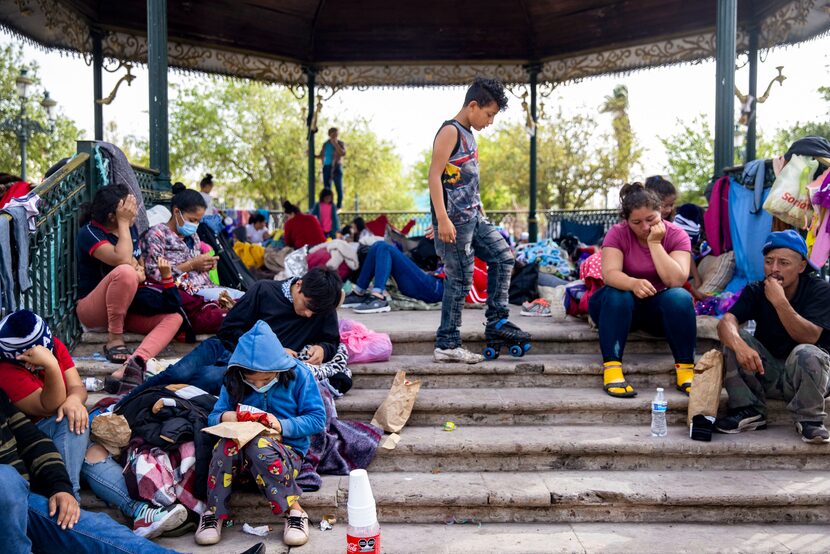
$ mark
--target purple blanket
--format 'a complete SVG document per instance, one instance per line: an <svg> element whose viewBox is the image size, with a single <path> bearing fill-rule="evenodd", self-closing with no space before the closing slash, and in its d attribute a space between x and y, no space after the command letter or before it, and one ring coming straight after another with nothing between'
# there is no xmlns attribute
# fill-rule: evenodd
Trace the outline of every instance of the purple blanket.
<svg viewBox="0 0 830 554"><path fill-rule="evenodd" d="M333 397L325 385L317 382L326 409L327 423L325 431L311 437L310 447L305 457L301 471L296 481L304 491L316 491L323 485L319 474L347 475L352 469L366 469L373 459L383 434L383 430L367 423L338 419Z"/></svg>

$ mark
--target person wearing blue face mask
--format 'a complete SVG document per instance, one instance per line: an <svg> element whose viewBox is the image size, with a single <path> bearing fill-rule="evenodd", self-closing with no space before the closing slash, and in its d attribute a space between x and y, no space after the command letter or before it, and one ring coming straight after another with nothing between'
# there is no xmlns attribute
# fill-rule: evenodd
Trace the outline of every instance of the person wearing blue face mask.
<svg viewBox="0 0 830 554"><path fill-rule="evenodd" d="M190 294L196 294L210 301L217 300L221 292L225 291L235 300L243 295L242 291L218 286L210 280L209 272L217 266L218 257L205 254L197 234L198 225L205 214L207 206L203 197L199 192L185 188L182 184L178 183L172 187L171 216L167 223L160 223L150 228L141 240L141 248L145 262L145 269L148 280L158 283L162 283L162 276L156 261L161 257L169 261L173 270L173 275L180 287Z"/></svg>
<svg viewBox="0 0 830 554"><path fill-rule="evenodd" d="M311 435L324 431L326 420L325 409L314 377L304 364L288 354L268 324L260 320L249 331L242 335L229 361L220 395L208 420L210 426L225 422L258 421L278 434L261 435L240 448L233 439L220 439L214 450L209 470L207 508L201 518L195 538L198 545L217 544L221 538L222 521L230 516L227 505L235 478L253 480L269 501L275 515L286 514L283 540L287 546L301 546L308 541L308 516L299 503L302 490L295 480L309 447Z"/></svg>

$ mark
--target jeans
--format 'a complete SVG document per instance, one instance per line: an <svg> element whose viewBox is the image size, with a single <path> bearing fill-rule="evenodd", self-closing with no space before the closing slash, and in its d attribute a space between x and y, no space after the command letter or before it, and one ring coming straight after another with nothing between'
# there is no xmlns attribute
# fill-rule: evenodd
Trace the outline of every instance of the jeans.
<svg viewBox="0 0 830 554"><path fill-rule="evenodd" d="M109 455L105 460L99 462L91 463L84 461L82 475L92 491L109 505L117 507L128 518L133 519L138 510L145 502L131 498L123 474L123 468Z"/></svg>
<svg viewBox="0 0 830 554"><path fill-rule="evenodd" d="M589 300L589 312L591 317L598 326L601 350L604 362L622 360L628 333L634 329L641 329L659 336L665 336L669 344L676 363L694 363L694 352L696 344L696 318L692 297L687 291L681 288L670 288L644 299L639 299L631 292L605 286L594 293Z"/></svg>
<svg viewBox="0 0 830 554"><path fill-rule="evenodd" d="M63 530L56 523L57 515L50 517L47 497L29 491L29 484L11 465L0 465L0 481L3 485L0 489L0 511L3 515L3 524L0 528L0 542L3 546L3 552L10 554L28 554L33 551L39 552L76 554L81 553L116 553L159 554L176 552L161 547L146 539L137 536L125 526L119 524L107 515L82 510L79 520L72 529Z"/></svg>
<svg viewBox="0 0 830 554"><path fill-rule="evenodd" d="M232 352L228 351L220 339L213 337L203 342L178 362L172 365L158 375L152 377L134 389L128 397L131 397L149 387L173 384L188 384L193 385L211 394L216 395L220 393L225 372Z"/></svg>
<svg viewBox="0 0 830 554"><path fill-rule="evenodd" d="M375 243L370 249L362 266L360 274L356 284L361 290L366 290L373 279L375 292L384 292L390 275L394 278L401 293L409 297L429 303L439 302L443 295L444 288L443 281L421 270L416 264L393 245L382 241Z"/></svg>
<svg viewBox="0 0 830 554"><path fill-rule="evenodd" d="M830 354L813 344L800 344L793 349L785 360L775 358L757 338L742 330L739 337L760 355L764 369L764 375L746 371L738 364L734 351L724 347L725 368L724 385L728 394L728 407L732 412L749 406L766 417L767 413L767 398L781 399L787 402L787 408L795 422L811 421L823 422L826 416L825 399L830 393Z"/></svg>
<svg viewBox="0 0 830 554"><path fill-rule="evenodd" d="M84 464L84 460L89 443L89 427L80 435L69 430L68 418L64 418L59 424L56 420L56 416L52 416L39 421L36 426L53 441L63 460L72 485L74 495L80 502L80 477Z"/></svg>
<svg viewBox="0 0 830 554"><path fill-rule="evenodd" d="M337 196L337 200L336 204L338 209L342 209L343 197L343 171L341 163L334 166L330 165L325 165L322 167L324 188L331 189L332 180L336 188Z"/></svg>
<svg viewBox="0 0 830 554"><path fill-rule="evenodd" d="M435 348L450 349L461 346L460 330L462 311L466 297L472 284L474 262L475 256L488 264L487 279L487 307L485 315L489 325L509 316L508 295L511 274L515 261L513 253L501 233L479 213L475 218L466 223L456 225L456 242L452 244L443 243L436 234L435 239L436 252L443 260L446 274L442 303L441 322L436 335Z"/></svg>

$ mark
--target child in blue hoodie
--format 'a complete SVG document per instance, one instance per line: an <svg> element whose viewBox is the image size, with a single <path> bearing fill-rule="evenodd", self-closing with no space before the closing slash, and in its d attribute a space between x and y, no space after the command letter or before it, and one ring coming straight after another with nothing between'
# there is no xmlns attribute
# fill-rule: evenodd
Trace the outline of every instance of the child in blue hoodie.
<svg viewBox="0 0 830 554"><path fill-rule="evenodd" d="M195 539L199 545L217 544L220 539L221 521L230 517L227 505L234 477L248 471L270 503L274 514L287 514L283 539L288 546L301 546L308 541L308 516L298 501L302 491L295 481L310 443L310 436L323 431L325 427L326 413L315 379L303 363L287 354L275 334L265 322L259 320L248 332L242 335L230 360L218 401L208 419L210 426L223 422L259 421L280 433L281 438L272 435L256 437L240 450L234 440L221 439L215 447L209 470L207 509L201 518Z"/></svg>

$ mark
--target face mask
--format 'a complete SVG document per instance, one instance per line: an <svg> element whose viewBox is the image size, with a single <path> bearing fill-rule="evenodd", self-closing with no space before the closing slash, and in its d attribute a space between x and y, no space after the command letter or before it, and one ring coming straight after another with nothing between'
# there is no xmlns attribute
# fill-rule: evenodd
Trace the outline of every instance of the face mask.
<svg viewBox="0 0 830 554"><path fill-rule="evenodd" d="M243 378L243 382L249 386L256 392L263 394L269 391L278 381L276 377L267 384L259 388L257 388L254 384L247 380Z"/></svg>
<svg viewBox="0 0 830 554"><path fill-rule="evenodd" d="M185 237L189 237L193 235L197 232L198 226L197 224L189 221L185 221L182 215L182 223L180 226L177 221L177 230L181 235Z"/></svg>

